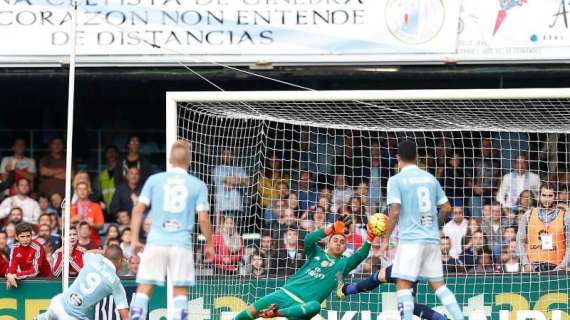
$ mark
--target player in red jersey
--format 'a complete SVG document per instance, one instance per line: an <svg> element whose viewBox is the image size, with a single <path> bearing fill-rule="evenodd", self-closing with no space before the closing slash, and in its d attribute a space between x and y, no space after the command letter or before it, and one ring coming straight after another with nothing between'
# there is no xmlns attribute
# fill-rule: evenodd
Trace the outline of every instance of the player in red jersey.
<svg viewBox="0 0 570 320"><path fill-rule="evenodd" d="M16 238L19 242L13 246L10 257L10 261L7 273L6 272L7 284L7 288L13 288L18 287L17 280L34 277L51 277L51 268L46 256L46 250L40 243L35 240L32 240L32 226L28 223L21 223L16 226Z"/></svg>
<svg viewBox="0 0 570 320"><path fill-rule="evenodd" d="M78 246L78 233L75 228L71 228L69 234L70 245L71 247L71 252L69 262L70 266L69 271L69 275L74 277L77 276L83 267L83 256L86 251L82 246ZM63 269L63 247L61 247L53 253L53 260L52 271L54 277L59 277Z"/></svg>

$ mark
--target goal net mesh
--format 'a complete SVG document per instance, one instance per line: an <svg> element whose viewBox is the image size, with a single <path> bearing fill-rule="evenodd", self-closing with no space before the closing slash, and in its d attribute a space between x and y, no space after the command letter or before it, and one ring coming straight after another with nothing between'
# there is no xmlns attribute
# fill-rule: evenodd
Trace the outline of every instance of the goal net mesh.
<svg viewBox="0 0 570 320"><path fill-rule="evenodd" d="M570 100L566 98L448 99L445 95L438 99L397 100L373 99L362 100L344 99L340 93L337 99L280 99L278 93L270 100L207 101L198 99L181 99L176 103L177 125L177 138L192 142L193 149L192 172L209 185L217 255L211 262L203 259L203 238L195 235L198 280L190 295L204 307L196 313L205 312L213 318L229 318L250 303L281 286L304 262L303 239L306 234L333 221L338 214L350 214L355 222L348 240L346 255L350 255L366 241L365 225L369 215L378 212L387 213L386 186L388 178L398 172L396 156L398 141L412 138L418 145L418 166L430 172L438 179L453 207L453 212L441 228L443 263L448 286L455 294L466 316L498 319L500 312L510 312L510 319L515 319L518 312L541 312L548 319L568 319L568 298L569 282L566 270L558 270L566 260L567 217L565 211L569 200ZM327 319L379 319L397 316L395 286L383 285L379 289L340 300L332 294L322 306L321 316ZM391 264L398 246L397 230L391 239L389 252L379 252L379 242L374 242L369 257L344 280L357 281ZM420 282L416 301L446 312L425 282ZM541 183L550 183L550 198L543 200L539 195Z"/></svg>

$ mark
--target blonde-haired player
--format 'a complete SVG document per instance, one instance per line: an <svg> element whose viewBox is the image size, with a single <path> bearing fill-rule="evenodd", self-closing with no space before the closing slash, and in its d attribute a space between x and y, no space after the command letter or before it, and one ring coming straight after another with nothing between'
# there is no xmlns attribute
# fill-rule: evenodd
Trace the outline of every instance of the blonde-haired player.
<svg viewBox="0 0 570 320"><path fill-rule="evenodd" d="M206 239L206 247L205 254L209 257L214 255L214 249L212 239L212 231L208 213L210 209L206 184L198 178L189 174L187 170L191 162L190 145L183 141L177 141L171 148L169 163L173 167L167 171L150 176L144 185L137 205L133 208L131 224L133 254L137 254L143 246L139 241L139 232L144 212L150 207L148 217L152 223L137 275L138 286L136 295L132 303L130 316L132 320L145 319L148 309L148 302L155 285L164 286L167 272L173 280L174 290L174 309L173 320L180 320L187 319L188 313L188 287L194 284L195 278L191 236L194 226L195 216L197 212L201 231Z"/></svg>

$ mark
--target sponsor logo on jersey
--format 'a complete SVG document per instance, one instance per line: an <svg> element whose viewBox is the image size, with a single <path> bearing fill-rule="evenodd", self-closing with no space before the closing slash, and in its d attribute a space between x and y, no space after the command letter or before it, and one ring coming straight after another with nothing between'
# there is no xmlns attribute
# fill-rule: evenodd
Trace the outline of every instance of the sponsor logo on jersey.
<svg viewBox="0 0 570 320"><path fill-rule="evenodd" d="M70 300L72 304L76 307L80 307L83 303L83 299L81 295L77 293L72 293L69 297Z"/></svg>
<svg viewBox="0 0 570 320"><path fill-rule="evenodd" d="M322 268L329 266L329 262L327 261L322 261L321 263L321 267L324 267Z"/></svg>
<svg viewBox="0 0 570 320"><path fill-rule="evenodd" d="M163 222L162 226L163 230L170 232L177 231L181 229L181 227L177 220L167 220Z"/></svg>

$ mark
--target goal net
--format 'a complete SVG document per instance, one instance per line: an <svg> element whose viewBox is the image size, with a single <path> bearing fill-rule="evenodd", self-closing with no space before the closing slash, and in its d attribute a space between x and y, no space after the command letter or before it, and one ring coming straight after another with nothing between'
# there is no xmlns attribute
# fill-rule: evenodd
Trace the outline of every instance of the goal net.
<svg viewBox="0 0 570 320"><path fill-rule="evenodd" d="M522 90L472 90L257 92L176 92L167 94L167 145L180 138L191 142L193 155L192 172L208 184L217 255L211 262L203 258L204 239L196 233L194 237L198 282L191 292L191 312L194 319L227 319L257 299L276 290L304 263L303 237L334 220L338 214L351 214L354 224L347 241L346 255L350 255L366 241L365 226L368 216L377 212L387 213L386 186L388 178L398 172L396 154L398 142L409 138L418 144L418 166L437 177L454 209L441 230L442 258L448 287L454 292L465 315L475 319L569 319L567 260L570 215L565 212L569 202L570 166L570 89L527 89ZM333 293L322 305L321 317L328 319L390 319L398 316L394 285L382 285L379 289L338 300ZM379 242L374 242L369 257L344 280L351 283L391 264L398 246L398 235L395 231L388 252L379 252ZM419 282L416 301L443 313L447 313L425 282Z"/></svg>

